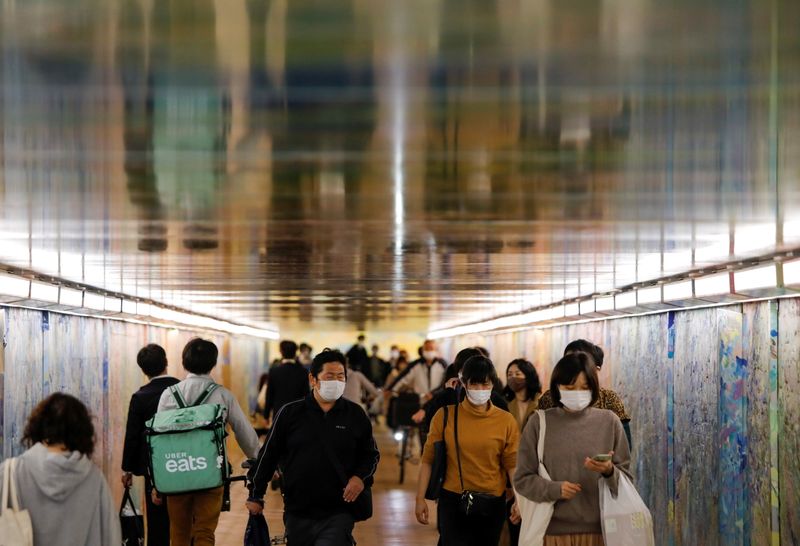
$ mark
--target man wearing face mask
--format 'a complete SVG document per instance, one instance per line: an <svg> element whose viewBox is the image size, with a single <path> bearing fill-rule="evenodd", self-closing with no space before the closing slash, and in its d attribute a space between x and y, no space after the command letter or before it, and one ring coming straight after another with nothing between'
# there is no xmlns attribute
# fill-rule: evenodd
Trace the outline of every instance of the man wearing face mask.
<svg viewBox="0 0 800 546"><path fill-rule="evenodd" d="M422 349L422 357L411 364L404 374L401 374L395 382L388 389L395 393L409 387L420 396L420 403L424 405L432 399L435 391L443 385L447 364L439 358L436 342L432 340L425 340ZM425 417L425 412L421 409L414 417L415 422L422 423ZM424 427L420 427L420 443L424 447L427 433Z"/></svg>
<svg viewBox="0 0 800 546"><path fill-rule="evenodd" d="M253 485L247 507L251 515L263 512L263 498L269 481L279 462L283 471L284 485L284 520L289 541L292 546L353 546L352 531L355 523L353 503L371 483L379 458L369 419L361 407L343 398L347 374L345 357L340 351L325 349L313 359L309 376L313 390L307 397L284 406L275 418L270 436L259 454L258 462L250 472ZM346 484L341 477L342 473L347 478Z"/></svg>

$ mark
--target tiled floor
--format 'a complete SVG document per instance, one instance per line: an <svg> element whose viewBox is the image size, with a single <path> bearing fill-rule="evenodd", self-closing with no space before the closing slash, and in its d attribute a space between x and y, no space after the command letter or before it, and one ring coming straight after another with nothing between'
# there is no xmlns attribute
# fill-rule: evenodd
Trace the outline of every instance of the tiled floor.
<svg viewBox="0 0 800 546"><path fill-rule="evenodd" d="M418 465L407 465L406 479L403 485L398 484L399 474L397 452L397 444L385 428L377 427L375 433L381 453L381 460L376 477L376 482L373 492L374 518L356 525L355 536L359 546L432 546L436 544L438 536L435 529L435 520L427 527L417 524L414 514L414 500ZM241 546L248 515L244 507L246 492L242 485L236 484L232 492L232 511L222 515L217 532L217 545L222 546ZM272 536L283 534L282 501L278 492L269 491L267 496L266 515ZM435 506L430 502L430 510L435 519Z"/></svg>

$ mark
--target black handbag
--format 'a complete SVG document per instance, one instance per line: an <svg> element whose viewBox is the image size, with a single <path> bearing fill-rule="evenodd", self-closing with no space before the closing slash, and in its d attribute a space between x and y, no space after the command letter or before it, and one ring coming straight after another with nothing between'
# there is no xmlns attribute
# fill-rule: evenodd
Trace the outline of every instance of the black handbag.
<svg viewBox="0 0 800 546"><path fill-rule="evenodd" d="M255 515L250 514L244 537L244 546L270 546L271 542L270 540L269 529L267 522L263 514Z"/></svg>
<svg viewBox="0 0 800 546"><path fill-rule="evenodd" d="M456 404L454 423L454 434L460 483L462 492L459 502L459 509L464 515L471 516L490 516L499 504L504 502L504 497L492 495L487 493L467 490L464 487L460 455L460 448L458 438L458 412L459 404Z"/></svg>
<svg viewBox="0 0 800 546"><path fill-rule="evenodd" d="M145 541L144 534L144 518L136 513L136 509L131 497L129 487L125 487L119 514L122 538L122 544L125 546L143 546ZM124 508L128 503L133 511L133 515L124 515Z"/></svg>
<svg viewBox="0 0 800 546"><path fill-rule="evenodd" d="M441 493L445 479L447 464L447 448L444 436L448 420L448 406L443 407L444 412L442 434L442 439L437 441L433 445L434 453L434 457L431 469L431 475L425 493L425 498L429 500L437 500Z"/></svg>
<svg viewBox="0 0 800 546"><path fill-rule="evenodd" d="M364 481L364 489L352 503L348 503L349 511L356 522L364 521L372 517L373 513L372 488L374 481L371 476ZM319 422L320 428L317 436L327 457L345 488L348 484L349 480L343 466L331 447L329 443L324 440L325 436L324 431L325 424L320 418Z"/></svg>

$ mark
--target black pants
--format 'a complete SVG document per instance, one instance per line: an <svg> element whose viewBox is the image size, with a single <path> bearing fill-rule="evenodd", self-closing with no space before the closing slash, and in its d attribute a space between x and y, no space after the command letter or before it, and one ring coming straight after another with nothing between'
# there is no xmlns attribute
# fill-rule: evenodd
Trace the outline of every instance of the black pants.
<svg viewBox="0 0 800 546"><path fill-rule="evenodd" d="M153 505L151 494L152 488L148 480L145 481L147 524L147 546L169 546L170 542L170 525L167 507L165 499L160 506Z"/></svg>
<svg viewBox="0 0 800 546"><path fill-rule="evenodd" d="M491 512L488 516L465 515L460 511L459 504L460 495L443 489L438 504L438 522L441 546L497 546L506 516L506 507L504 497L499 497L492 507Z"/></svg>
<svg viewBox="0 0 800 546"><path fill-rule="evenodd" d="M342 513L322 519L311 519L297 516L286 512L284 518L288 542L288 546L353 546L355 542L352 537L352 533L354 526L354 519L350 514Z"/></svg>

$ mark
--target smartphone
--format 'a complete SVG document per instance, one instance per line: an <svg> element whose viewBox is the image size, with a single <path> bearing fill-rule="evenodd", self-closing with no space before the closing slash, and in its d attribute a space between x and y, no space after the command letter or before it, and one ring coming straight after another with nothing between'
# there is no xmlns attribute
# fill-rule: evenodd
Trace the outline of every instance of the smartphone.
<svg viewBox="0 0 800 546"><path fill-rule="evenodd" d="M592 459L595 461L600 462L607 462L611 460L611 455L607 454L599 454L595 455Z"/></svg>

